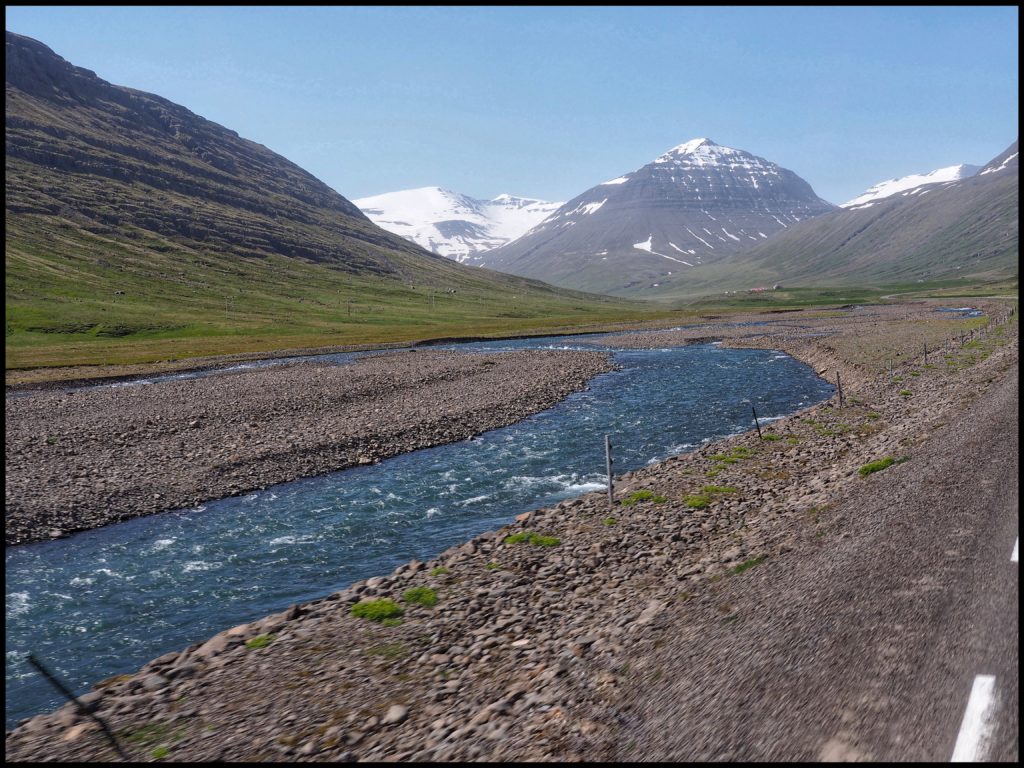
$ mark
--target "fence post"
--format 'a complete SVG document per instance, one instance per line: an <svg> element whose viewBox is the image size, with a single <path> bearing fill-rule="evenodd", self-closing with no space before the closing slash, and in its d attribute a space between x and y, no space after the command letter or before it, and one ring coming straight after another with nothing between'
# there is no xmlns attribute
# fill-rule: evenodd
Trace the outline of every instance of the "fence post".
<svg viewBox="0 0 1024 768"><path fill-rule="evenodd" d="M840 374L837 369L837 384L839 403L840 410L843 406L843 396L841 382Z"/></svg>
<svg viewBox="0 0 1024 768"><path fill-rule="evenodd" d="M613 462L611 451L612 447L609 435L605 435L606 467L608 483L608 500L610 507L614 507L614 492L612 466Z"/></svg>
<svg viewBox="0 0 1024 768"><path fill-rule="evenodd" d="M755 408L752 403L752 410L753 416L759 437L759 439L763 439L758 420Z"/></svg>
<svg viewBox="0 0 1024 768"><path fill-rule="evenodd" d="M104 721L92 712L77 699L71 691L36 659L34 655L29 653L26 660L41 673L46 680L73 703L81 713L97 722L105 735L122 761L129 762L128 758L123 751L115 737Z"/></svg>

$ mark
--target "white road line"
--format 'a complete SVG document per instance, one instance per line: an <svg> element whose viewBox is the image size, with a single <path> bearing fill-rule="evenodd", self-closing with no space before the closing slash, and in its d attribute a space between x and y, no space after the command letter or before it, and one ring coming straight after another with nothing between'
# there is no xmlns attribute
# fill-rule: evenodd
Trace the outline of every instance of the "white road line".
<svg viewBox="0 0 1024 768"><path fill-rule="evenodd" d="M995 677L990 675L977 675L974 681L952 757L950 762L982 762L994 729L995 689Z"/></svg>
<svg viewBox="0 0 1024 768"><path fill-rule="evenodd" d="M1018 551L1019 537L1015 541L1014 549L1011 556L1011 562L1018 562Z"/></svg>

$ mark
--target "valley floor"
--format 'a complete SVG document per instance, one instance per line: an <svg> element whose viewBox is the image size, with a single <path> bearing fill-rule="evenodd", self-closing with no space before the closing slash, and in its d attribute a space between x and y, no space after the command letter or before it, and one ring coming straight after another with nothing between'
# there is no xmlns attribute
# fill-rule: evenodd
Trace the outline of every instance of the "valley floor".
<svg viewBox="0 0 1024 768"><path fill-rule="evenodd" d="M1004 710L990 747L992 759L1017 760L1017 586L1008 558L1017 529L1018 324L1016 314L999 302L982 302L987 317L964 321L934 312L939 303L918 303L765 316L766 324L632 335L622 343L656 345L712 336L731 344L782 349L811 364L831 381L840 373L844 396L751 431L618 478L615 508L601 491L520 515L514 523L442 553L273 616L226 630L208 641L154 660L137 673L102 681L84 698L116 731L131 759L264 761L277 760L949 760L973 674L994 673ZM6 760L115 760L97 727L69 707L27 720L6 736ZM403 623L390 627L350 615L350 607L367 598L401 598L409 587L431 587L440 599L432 608L405 601ZM506 539L521 531L557 538L551 547Z"/></svg>

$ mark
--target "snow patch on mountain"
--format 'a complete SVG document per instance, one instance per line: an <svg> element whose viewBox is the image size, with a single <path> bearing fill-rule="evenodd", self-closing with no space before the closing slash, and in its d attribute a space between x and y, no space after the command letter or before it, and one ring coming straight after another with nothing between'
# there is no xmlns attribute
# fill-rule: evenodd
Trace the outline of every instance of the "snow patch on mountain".
<svg viewBox="0 0 1024 768"><path fill-rule="evenodd" d="M352 200L375 224L438 254L463 263L477 263L479 254L510 242L540 223L562 206L562 202L551 202L502 194L490 200L480 200L438 187L423 187Z"/></svg>
<svg viewBox="0 0 1024 768"><path fill-rule="evenodd" d="M982 175L997 172L1005 169L1019 154L1015 152L1009 156L997 167L991 168L987 168L981 171L979 175Z"/></svg>
<svg viewBox="0 0 1024 768"><path fill-rule="evenodd" d="M967 164L959 164L923 174L915 174L885 181L873 186L857 197L839 206L851 210L867 208L880 200L899 194L903 196L915 195L921 192L921 187L932 184L947 183L970 177L978 173L981 167Z"/></svg>

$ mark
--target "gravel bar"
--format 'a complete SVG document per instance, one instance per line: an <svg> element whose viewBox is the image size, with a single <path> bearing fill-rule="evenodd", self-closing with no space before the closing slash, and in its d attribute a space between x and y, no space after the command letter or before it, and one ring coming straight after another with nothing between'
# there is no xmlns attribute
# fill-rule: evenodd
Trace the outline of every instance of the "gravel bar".
<svg viewBox="0 0 1024 768"><path fill-rule="evenodd" d="M360 359L346 366L308 362L232 372L205 378L20 396L6 401L6 542L8 546L59 537L140 516L181 508L297 479L379 461L401 453L460 440L522 420L585 388L591 377L613 368L606 353L532 350L485 355L436 350L399 352Z"/></svg>

